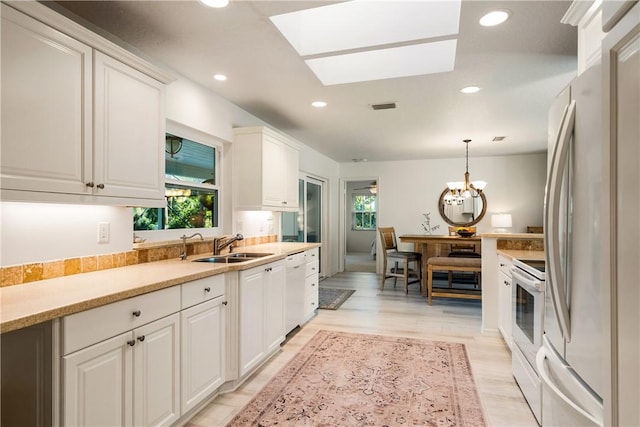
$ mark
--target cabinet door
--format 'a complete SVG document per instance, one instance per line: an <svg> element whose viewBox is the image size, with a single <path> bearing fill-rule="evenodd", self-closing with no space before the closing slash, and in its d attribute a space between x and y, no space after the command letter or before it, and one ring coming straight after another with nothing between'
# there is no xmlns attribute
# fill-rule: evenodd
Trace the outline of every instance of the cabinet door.
<svg viewBox="0 0 640 427"><path fill-rule="evenodd" d="M149 426L170 425L180 417L180 329L179 325L180 317L177 313L141 327L133 331L135 339L133 369L134 374L133 381L133 405L134 426Z"/></svg>
<svg viewBox="0 0 640 427"><path fill-rule="evenodd" d="M283 197L283 185L284 161L282 144L268 135L263 136L263 152L262 165L263 169L262 182L262 203L266 206L282 207Z"/></svg>
<svg viewBox="0 0 640 427"><path fill-rule="evenodd" d="M602 27L604 31L610 31L620 20L637 2L637 0L603 0L603 4L602 8L603 12L602 21Z"/></svg>
<svg viewBox="0 0 640 427"><path fill-rule="evenodd" d="M609 202L605 204L603 224L609 224L604 235L610 249L603 252L610 258L604 263L606 276L601 288L604 295L605 319L604 331L612 353L610 395L604 394L605 410L605 425L640 426L640 390L637 385L640 380L640 314L637 307L640 302L640 289L637 278L640 255L640 226L637 219L637 213L640 208L640 195L636 187L640 176L640 4L636 4L607 35L603 44L603 57L605 84L605 128L608 162L605 162L605 189L612 192L606 196Z"/></svg>
<svg viewBox="0 0 640 427"><path fill-rule="evenodd" d="M511 278L501 271L498 272L499 284L498 282L499 289L498 294L499 298L498 323L499 329L502 334L505 341L511 349L512 337L512 293Z"/></svg>
<svg viewBox="0 0 640 427"><path fill-rule="evenodd" d="M161 83L106 55L95 52L95 130L94 134L95 166L94 180L96 195L157 199L164 199L164 135L165 131L164 100L164 89Z"/></svg>
<svg viewBox="0 0 640 427"><path fill-rule="evenodd" d="M265 276L265 284L264 288L266 293L265 322L265 336L266 352L268 353L275 349L284 341L285 335L285 274L283 262L269 264L268 270Z"/></svg>
<svg viewBox="0 0 640 427"><path fill-rule="evenodd" d="M64 403L63 426L129 426L133 424L131 403L132 399L132 366L133 348L130 344L134 343L132 333L128 332L71 354L63 357Z"/></svg>
<svg viewBox="0 0 640 427"><path fill-rule="evenodd" d="M223 373L225 366L224 361L225 349L224 345L225 329L224 313L222 304L224 297L220 297L213 300L192 307L181 312L182 346L181 362L182 366L181 373L182 414L190 410L218 388L224 381Z"/></svg>
<svg viewBox="0 0 640 427"><path fill-rule="evenodd" d="M92 49L85 45L7 6L2 3L1 45L1 164L1 188L8 189L66 193L88 193L86 185L92 174L92 120Z"/></svg>
<svg viewBox="0 0 640 427"><path fill-rule="evenodd" d="M299 204L298 196L299 197L298 179L299 171L299 155L298 150L286 144L283 144L283 180L282 184L283 190L283 200L282 204L286 207L292 209L297 209Z"/></svg>
<svg viewBox="0 0 640 427"><path fill-rule="evenodd" d="M264 285L265 267L258 267L240 272L239 283L240 306L239 310L240 346L240 375L242 376L249 371L261 361L265 354L264 333L265 309L265 289Z"/></svg>

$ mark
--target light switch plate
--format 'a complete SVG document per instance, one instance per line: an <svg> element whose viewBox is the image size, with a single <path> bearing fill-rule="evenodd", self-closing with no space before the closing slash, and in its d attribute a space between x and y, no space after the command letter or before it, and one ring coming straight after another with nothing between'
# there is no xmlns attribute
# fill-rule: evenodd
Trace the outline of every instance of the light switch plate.
<svg viewBox="0 0 640 427"><path fill-rule="evenodd" d="M107 243L109 242L110 232L110 223L108 222L99 222L98 225L98 235L97 242L100 243Z"/></svg>

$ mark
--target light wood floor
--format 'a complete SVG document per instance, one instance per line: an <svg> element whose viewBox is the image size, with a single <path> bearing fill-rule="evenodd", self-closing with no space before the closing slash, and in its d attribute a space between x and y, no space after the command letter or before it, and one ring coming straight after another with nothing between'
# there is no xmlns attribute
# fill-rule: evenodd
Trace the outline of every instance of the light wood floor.
<svg viewBox="0 0 640 427"><path fill-rule="evenodd" d="M501 337L481 335L481 306L479 301L444 299L435 299L431 308L419 294L417 284L411 285L408 296L400 283L393 289L393 279L387 279L384 291L379 291L379 277L372 273L345 272L321 281L321 286L357 290L338 310L318 310L318 314L307 324L292 333L282 347L281 351L234 392L219 396L192 419L188 426L193 427L224 426L309 339L320 329L366 333L460 342L466 345L475 380L484 409L487 422L490 426L538 426L511 374L510 354Z"/></svg>

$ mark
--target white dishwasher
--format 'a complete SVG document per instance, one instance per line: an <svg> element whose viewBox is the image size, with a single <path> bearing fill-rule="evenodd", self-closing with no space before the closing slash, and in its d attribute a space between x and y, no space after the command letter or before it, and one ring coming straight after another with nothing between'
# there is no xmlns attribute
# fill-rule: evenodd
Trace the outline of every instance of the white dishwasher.
<svg viewBox="0 0 640 427"><path fill-rule="evenodd" d="M305 285L306 257L304 252L300 252L287 256L285 264L286 266L286 300L285 321L286 333L290 332L303 322L305 317L304 307L305 295Z"/></svg>

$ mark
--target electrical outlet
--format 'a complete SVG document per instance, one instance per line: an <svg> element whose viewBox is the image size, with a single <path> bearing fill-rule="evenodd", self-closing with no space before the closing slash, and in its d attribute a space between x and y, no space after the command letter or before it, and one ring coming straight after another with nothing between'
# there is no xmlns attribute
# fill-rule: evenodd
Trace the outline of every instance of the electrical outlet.
<svg viewBox="0 0 640 427"><path fill-rule="evenodd" d="M99 222L98 225L98 237L97 242L100 243L107 243L109 242L110 232L110 223L108 222Z"/></svg>

